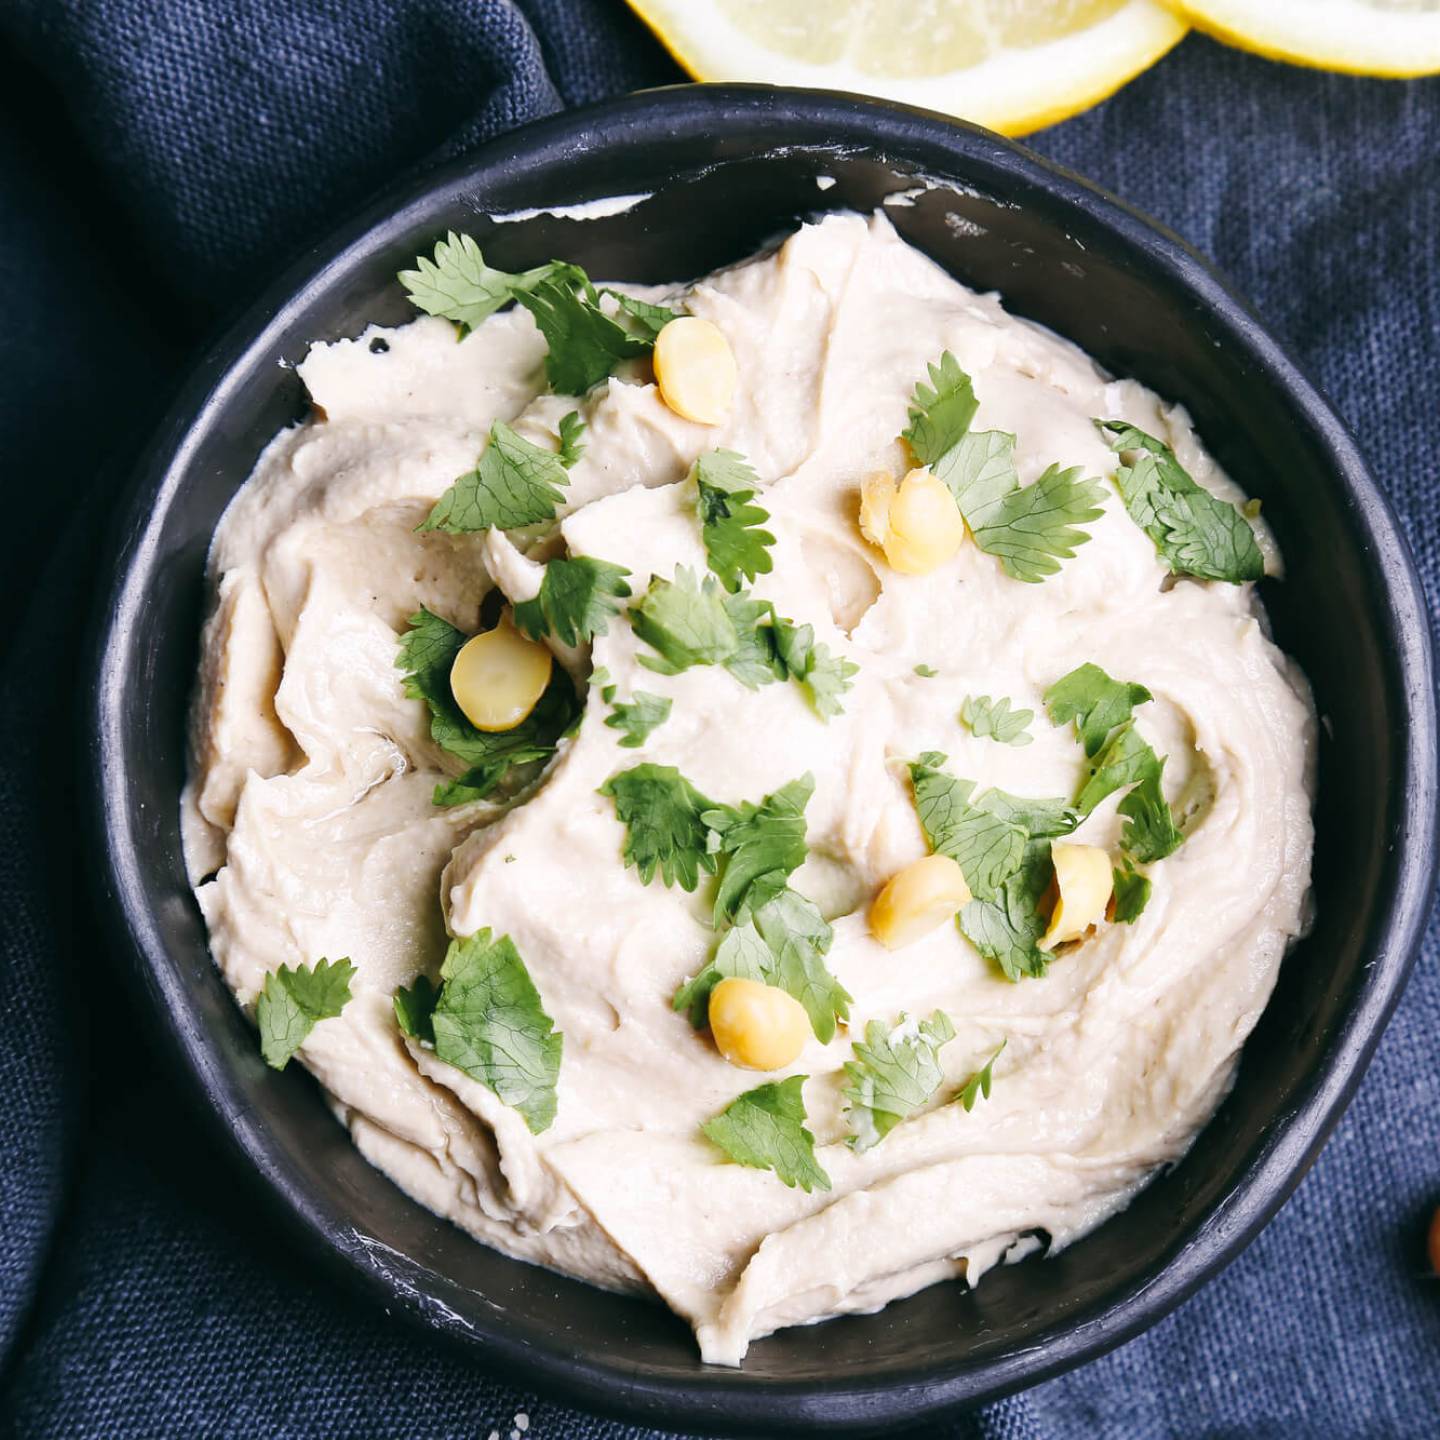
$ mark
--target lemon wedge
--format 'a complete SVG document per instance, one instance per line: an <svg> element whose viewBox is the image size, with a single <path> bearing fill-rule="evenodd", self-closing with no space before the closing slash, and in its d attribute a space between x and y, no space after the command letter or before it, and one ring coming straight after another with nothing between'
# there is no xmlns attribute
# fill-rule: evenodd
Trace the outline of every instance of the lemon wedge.
<svg viewBox="0 0 1440 1440"><path fill-rule="evenodd" d="M684 69L701 81L749 81L854 91L948 113L1008 134L1023 134L1062 120L1103 100L1166 53L1186 33L1187 24L1156 0L627 0Z"/></svg>
<svg viewBox="0 0 1440 1440"><path fill-rule="evenodd" d="M1440 72L1440 0L1175 0L1177 7L1196 26L1226 42L1273 59L1356 74L1389 77L1408 77Z"/></svg>

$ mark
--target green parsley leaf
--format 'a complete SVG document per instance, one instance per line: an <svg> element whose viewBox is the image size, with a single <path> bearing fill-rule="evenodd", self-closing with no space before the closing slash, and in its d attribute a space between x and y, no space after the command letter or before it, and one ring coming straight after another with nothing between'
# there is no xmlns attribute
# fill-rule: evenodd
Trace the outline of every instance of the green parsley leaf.
<svg viewBox="0 0 1440 1440"><path fill-rule="evenodd" d="M737 592L743 577L752 580L759 574L770 572L774 565L768 549L776 543L774 535L758 527L769 518L769 512L751 502L761 487L758 477L741 454L719 448L698 458L695 467L698 510L709 567L728 591Z"/></svg>
<svg viewBox="0 0 1440 1440"><path fill-rule="evenodd" d="M754 599L747 591L725 595L723 601L725 610L735 627L738 639L738 648L724 663L726 670L750 690L788 678L788 671L778 655L773 606L768 602Z"/></svg>
<svg viewBox="0 0 1440 1440"><path fill-rule="evenodd" d="M775 957L752 921L747 920L729 929L723 936L710 962L694 977L684 982L676 992L672 1003L674 1011L687 1014L692 1026L699 1030L707 1024L709 998L715 986L724 978L744 978L775 985Z"/></svg>
<svg viewBox="0 0 1440 1440"><path fill-rule="evenodd" d="M435 1038L431 1018L441 991L426 975L420 973L410 987L398 986L392 995L392 1004L398 1025L403 1033L433 1047Z"/></svg>
<svg viewBox="0 0 1440 1440"><path fill-rule="evenodd" d="M1094 757L1104 744L1111 730L1130 719L1135 707L1152 699L1151 693L1143 685L1113 680L1103 669L1092 663L1084 663L1047 688L1044 699L1052 723L1062 725L1074 719L1078 738L1084 746L1087 757Z"/></svg>
<svg viewBox="0 0 1440 1440"><path fill-rule="evenodd" d="M1117 923L1133 923L1143 912L1150 898L1152 887L1149 877L1137 872L1127 863L1124 869L1118 868L1113 869L1114 899L1114 918Z"/></svg>
<svg viewBox="0 0 1440 1440"><path fill-rule="evenodd" d="M702 583L686 567L677 567L673 582L654 576L642 600L630 607L629 615L636 636L656 650L657 656L638 656L639 663L660 674L675 674L696 665L723 664L740 649L740 640L715 578L706 575Z"/></svg>
<svg viewBox="0 0 1440 1440"><path fill-rule="evenodd" d="M409 620L411 628L400 641L395 665L404 673L403 690L407 697L425 702L431 714L431 737L435 744L470 767L461 778L438 784L433 803L447 806L484 798L505 778L511 767L549 759L558 741L578 718L581 708L569 678L557 666L549 684L531 713L518 726L503 732L483 732L474 727L457 706L450 688L450 673L456 654L470 637L424 608Z"/></svg>
<svg viewBox="0 0 1440 1440"><path fill-rule="evenodd" d="M968 520L979 548L998 557L1008 576L1033 584L1058 571L1062 560L1073 558L1076 548L1090 539L1089 533L1074 527L1099 518L1104 512L1099 502L1104 492L1100 481L1084 478L1080 467L1065 469L1053 464L1033 484L1015 489Z"/></svg>
<svg viewBox="0 0 1440 1440"><path fill-rule="evenodd" d="M733 1161L747 1167L772 1170L787 1187L799 1186L808 1193L817 1188L828 1191L832 1181L815 1159L813 1134L803 1125L806 1119L802 1090L807 1076L799 1075L760 1086L738 1096L728 1107L701 1127L703 1133Z"/></svg>
<svg viewBox="0 0 1440 1440"><path fill-rule="evenodd" d="M832 656L827 645L815 641L813 627L807 624L799 625L771 611L777 656L791 679L799 683L817 714L825 720L843 713L841 697L850 687L852 678L859 670L859 665L841 656Z"/></svg>
<svg viewBox="0 0 1440 1440"><path fill-rule="evenodd" d="M631 701L614 703L612 712L604 721L608 727L624 732L618 743L623 748L640 748L651 733L668 719L672 708L672 699L643 691L634 691Z"/></svg>
<svg viewBox="0 0 1440 1440"><path fill-rule="evenodd" d="M1008 981L1017 982L1024 977L1041 978L1046 972L1050 957L1037 946L1049 924L1038 908L1054 876L1049 839L1030 841L1025 848L1019 869L1004 882L994 900L974 899L961 910L958 920L960 930L984 957L997 964Z"/></svg>
<svg viewBox="0 0 1440 1440"><path fill-rule="evenodd" d="M1025 829L969 802L975 786L970 781L958 780L935 767L918 762L910 766L918 817L933 851L953 858L960 866L973 895L982 899L994 899L1007 879L1020 867L1027 839Z"/></svg>
<svg viewBox="0 0 1440 1440"><path fill-rule="evenodd" d="M1130 464L1122 464L1115 474L1118 487L1130 517L1148 534L1172 573L1235 583L1259 580L1264 575L1264 562L1255 534L1242 511L1199 485L1180 464L1171 447L1124 421L1095 421L1116 454L1137 453Z"/></svg>
<svg viewBox="0 0 1440 1440"><path fill-rule="evenodd" d="M418 257L415 270L401 271L398 278L415 306L426 313L448 319L460 326L462 336L521 292L531 288L554 271L552 263L516 275L495 269L486 264L479 247L472 237L452 231L435 248L433 259Z"/></svg>
<svg viewBox="0 0 1440 1440"><path fill-rule="evenodd" d="M960 712L961 721L978 737L988 737L998 742L1018 747L1032 743L1033 739L1027 728L1034 716L1033 710L1012 710L1012 703L1007 697L993 702L990 696L966 697Z"/></svg>
<svg viewBox="0 0 1440 1440"><path fill-rule="evenodd" d="M1081 818L1066 800L1055 798L1019 797L992 787L974 802L980 807L1024 829L1031 840L1053 838L1069 834L1077 828Z"/></svg>
<svg viewBox="0 0 1440 1440"><path fill-rule="evenodd" d="M854 1059L843 1064L847 1080L843 1088L851 1130L848 1142L854 1150L865 1151L881 1141L895 1125L913 1114L929 1101L945 1078L937 1056L944 1044L955 1037L954 1025L942 1011L936 1010L928 1020L912 1023L904 1014L892 1030L876 1019L866 1025L864 1042L854 1042Z"/></svg>
<svg viewBox="0 0 1440 1440"><path fill-rule="evenodd" d="M587 427L581 419L578 411L571 411L561 418L557 430L558 445L557 456L563 466L568 470L574 466L584 453L586 446L583 442Z"/></svg>
<svg viewBox="0 0 1440 1440"><path fill-rule="evenodd" d="M613 297L628 320L634 323L630 327L639 338L652 343L658 336L661 329L672 320L681 318L682 312L636 298L607 288L602 293Z"/></svg>
<svg viewBox="0 0 1440 1440"><path fill-rule="evenodd" d="M546 373L556 393L581 395L608 376L624 360L649 353L653 342L631 334L624 326L601 310L598 297L579 267L566 267L567 274L543 277L527 290L517 291L515 298L531 312L547 342Z"/></svg>
<svg viewBox="0 0 1440 1440"><path fill-rule="evenodd" d="M939 363L927 366L931 385L920 383L916 385L909 413L910 425L902 433L917 461L923 465L934 465L956 446L966 433L978 407L971 379L960 367L952 353L945 351Z"/></svg>
<svg viewBox="0 0 1440 1440"><path fill-rule="evenodd" d="M539 639L547 632L569 647L592 640L595 635L607 633L609 620L620 613L619 598L628 598L632 592L624 577L631 573L626 567L585 556L553 559L546 565L538 596L513 606L514 624L533 639Z"/></svg>
<svg viewBox="0 0 1440 1440"><path fill-rule="evenodd" d="M986 515L1020 484L1013 457L1017 437L1005 431L968 432L931 470L951 491L967 523Z"/></svg>
<svg viewBox="0 0 1440 1440"><path fill-rule="evenodd" d="M494 528L508 530L553 519L569 480L562 457L525 439L501 420L492 424L489 441L475 469L461 476L444 492L418 530L467 533Z"/></svg>
<svg viewBox="0 0 1440 1440"><path fill-rule="evenodd" d="M702 821L715 836L711 849L726 857L714 905L714 922L744 920L764 901L751 898L751 889L760 881L765 900L783 890L789 875L803 863L807 855L805 809L814 791L814 777L808 774L777 789L758 804L743 802L737 807L715 807L702 814Z"/></svg>
<svg viewBox="0 0 1440 1440"><path fill-rule="evenodd" d="M1088 764L1084 781L1075 802L1075 807L1082 815L1089 815L1109 794L1137 783L1158 770L1159 763L1153 750L1135 728L1134 720L1130 720L1115 729L1100 752Z"/></svg>
<svg viewBox="0 0 1440 1440"><path fill-rule="evenodd" d="M980 1097L989 1098L991 1093L993 1067L995 1062L1006 1047L1007 1040L1002 1040L1001 1044L992 1054L984 1067L969 1078L954 1098L968 1114Z"/></svg>
<svg viewBox="0 0 1440 1440"><path fill-rule="evenodd" d="M1172 854L1184 840L1165 797L1161 785L1165 760L1159 757L1153 766L1119 804L1118 812L1127 818L1122 834L1122 847L1134 861L1144 863L1153 862Z"/></svg>
<svg viewBox="0 0 1440 1440"><path fill-rule="evenodd" d="M600 787L599 793L614 800L618 819L628 828L623 861L635 868L644 884L650 883L658 869L666 886L680 885L686 892L695 890L701 872L714 874L717 862L709 846L709 832L701 816L716 806L698 791L673 767L644 763L618 773Z"/></svg>
<svg viewBox="0 0 1440 1440"><path fill-rule="evenodd" d="M404 1031L419 1038L432 1037L435 1056L491 1089L507 1105L518 1111L533 1134L544 1132L555 1118L563 1037L557 1033L525 965L509 936L494 937L484 928L471 936L452 940L442 967L438 995L422 977L410 991L395 992L396 1015Z"/></svg>
<svg viewBox="0 0 1440 1440"><path fill-rule="evenodd" d="M261 1052L266 1062L275 1069L284 1069L289 1059L321 1020L338 1016L351 997L350 982L356 970L347 957L333 962L322 958L313 969L303 964L294 968L282 964L279 969L268 974L257 1000L256 1018L260 1034Z"/></svg>
<svg viewBox="0 0 1440 1440"><path fill-rule="evenodd" d="M921 663L914 666L914 673L921 678L935 678L939 672L927 664Z"/></svg>

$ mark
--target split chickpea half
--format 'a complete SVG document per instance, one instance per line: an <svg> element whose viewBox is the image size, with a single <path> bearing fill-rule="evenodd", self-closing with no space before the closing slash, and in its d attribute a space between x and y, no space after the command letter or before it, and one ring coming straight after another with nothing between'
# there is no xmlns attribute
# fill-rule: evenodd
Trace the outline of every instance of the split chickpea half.
<svg viewBox="0 0 1440 1440"><path fill-rule="evenodd" d="M863 535L881 548L890 566L903 574L924 575L947 563L959 550L967 534L964 521L950 489L924 467L910 470L898 484L887 471L874 472L862 483L859 524Z"/></svg>
<svg viewBox="0 0 1440 1440"><path fill-rule="evenodd" d="M656 338L653 351L653 365L657 387L664 403L680 417L706 425L719 425L729 411L737 382L737 364L725 334L711 322L695 316L682 316L665 323Z"/></svg>
<svg viewBox="0 0 1440 1440"><path fill-rule="evenodd" d="M554 659L549 648L520 634L507 615L495 628L473 636L461 647L452 664L450 675L451 694L461 711L477 729L490 733L511 730L530 715L550 682Z"/></svg>

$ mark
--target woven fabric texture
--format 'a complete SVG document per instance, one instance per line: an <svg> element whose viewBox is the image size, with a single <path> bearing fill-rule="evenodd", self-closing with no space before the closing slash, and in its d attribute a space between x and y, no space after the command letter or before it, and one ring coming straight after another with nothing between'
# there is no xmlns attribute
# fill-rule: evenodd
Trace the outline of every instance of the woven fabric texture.
<svg viewBox="0 0 1440 1440"><path fill-rule="evenodd" d="M0 584L8 617L0 695L0 1156L0 1433L24 1437L501 1436L521 1428L535 1440L638 1440L644 1433L513 1391L437 1341L343 1295L257 1219L255 1195L224 1162L145 1040L132 997L118 986L115 942L87 920L73 839L81 633L113 491L204 336L297 249L393 179L560 107L682 77L617 0L11 0L0 11L8 83L0 92L0 438L7 523L0 525ZM1400 514L1433 602L1440 590L1436 455L1440 394L1440 81L1373 82L1278 67L1193 38L1111 101L1031 143L1160 218L1220 264L1351 422ZM1440 1430L1440 1284L1424 1268L1424 1226L1440 1195L1440 936L1433 924L1421 964L1354 1105L1294 1200L1235 1264L1168 1320L1092 1365L927 1433L939 1437L1423 1436Z"/></svg>

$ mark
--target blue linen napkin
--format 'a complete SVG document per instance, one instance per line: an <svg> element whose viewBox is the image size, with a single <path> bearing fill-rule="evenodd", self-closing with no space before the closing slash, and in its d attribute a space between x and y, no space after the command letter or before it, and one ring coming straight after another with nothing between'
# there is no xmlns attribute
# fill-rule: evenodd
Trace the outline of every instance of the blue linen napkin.
<svg viewBox="0 0 1440 1440"><path fill-rule="evenodd" d="M108 946L74 902L83 865L63 832L73 805L78 630L110 495L205 330L251 293L302 240L322 234L382 183L561 106L680 77L617 0L11 0L0 11L7 84L0 88L0 440L7 523L0 524L0 579L7 618L0 720L0 1433L22 1436L512 1436L546 1440L637 1440L648 1432L580 1415L478 1373L472 1360L335 1292L307 1259L274 1239L151 1055ZM1380 83L1276 67L1194 38L1113 100L1032 143L1167 222L1229 272L1350 420L1398 509L1434 604L1440 564L1436 453L1440 423L1440 81ZM1423 1228L1440 1195L1440 939L1433 924L1421 965L1355 1104L1296 1198L1236 1263L1167 1321L1092 1365L928 1433L936 1437L1428 1435L1440 1430L1440 1283L1425 1272Z"/></svg>

